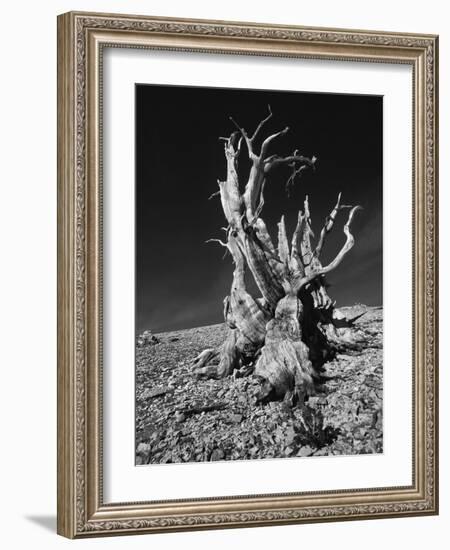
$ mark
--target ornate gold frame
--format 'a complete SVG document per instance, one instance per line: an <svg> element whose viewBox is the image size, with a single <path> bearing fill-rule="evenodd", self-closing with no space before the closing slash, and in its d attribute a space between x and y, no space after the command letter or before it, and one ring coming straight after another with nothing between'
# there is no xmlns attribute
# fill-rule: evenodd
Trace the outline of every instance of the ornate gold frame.
<svg viewBox="0 0 450 550"><path fill-rule="evenodd" d="M437 376L437 116L438 36L243 23L71 12L58 17L58 533L71 538L103 535L249 526L434 514L438 513ZM409 486L308 493L158 502L104 504L102 500L102 434L101 430L102 362L101 314L102 292L101 207L101 108L99 92L101 88L102 47L107 46L278 56L286 56L410 64L413 68L414 165L413 169L414 347L413 485Z"/></svg>

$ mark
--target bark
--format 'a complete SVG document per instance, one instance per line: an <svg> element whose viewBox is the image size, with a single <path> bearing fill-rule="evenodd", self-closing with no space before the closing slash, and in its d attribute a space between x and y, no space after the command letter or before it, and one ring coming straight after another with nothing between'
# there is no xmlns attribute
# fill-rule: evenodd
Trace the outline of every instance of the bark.
<svg viewBox="0 0 450 550"><path fill-rule="evenodd" d="M222 209L227 222L225 241L213 239L229 251L235 267L229 296L224 299L224 319L229 328L228 336L220 349L205 350L194 361L196 372L201 377L222 378L243 367L259 376L263 382L259 399L281 398L292 404L303 401L314 392L325 362L331 359L340 344L356 341L351 324L336 314L335 304L327 294L325 276L339 265L354 245L354 238L350 230L352 221L359 206L342 205L340 193L334 207L326 219L315 247L312 242L313 236L308 195L298 216L297 224L290 241L287 234L284 215L278 225L278 242L276 248L261 215L264 204L264 189L271 170L282 167L291 168L287 184L288 190L307 169L314 169L317 158L301 155L297 150L285 157L267 154L274 141L288 132L287 127L266 137L257 153L255 141L273 114L269 108L269 114L259 124L251 136L233 120L237 130L227 138L223 138L227 170L226 181L218 181ZM341 249L328 265L323 266L320 257L328 234L333 228L339 212L346 209L350 210L343 229L345 241ZM251 165L247 180L243 181L239 169L239 159L245 145ZM253 297L245 287L245 270L249 270L261 295Z"/></svg>
<svg viewBox="0 0 450 550"><path fill-rule="evenodd" d="M309 349L302 339L301 323L303 322L303 307L301 301L294 295L288 295L281 299L277 305L274 318L267 323L265 342L255 368L255 374L264 379L268 384L275 397L281 397L291 401L296 397L303 403L306 394L314 393L314 372L312 364L309 358Z"/></svg>

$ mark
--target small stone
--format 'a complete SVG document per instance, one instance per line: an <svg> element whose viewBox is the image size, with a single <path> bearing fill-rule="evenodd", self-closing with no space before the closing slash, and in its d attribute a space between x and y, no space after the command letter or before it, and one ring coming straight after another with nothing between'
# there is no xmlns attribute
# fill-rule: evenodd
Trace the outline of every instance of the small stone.
<svg viewBox="0 0 450 550"><path fill-rule="evenodd" d="M312 448L308 445L303 447L302 447L297 454L297 456L304 457L312 456L311 455L313 451Z"/></svg>
<svg viewBox="0 0 450 550"><path fill-rule="evenodd" d="M285 456L289 456L293 454L293 448L288 446L288 447L285 448L284 452Z"/></svg>
<svg viewBox="0 0 450 550"><path fill-rule="evenodd" d="M313 396L315 397L310 397L308 400L308 405L313 408L315 408L327 405L328 402L326 397L321 397Z"/></svg>
<svg viewBox="0 0 450 550"><path fill-rule="evenodd" d="M152 389L148 388L144 391L142 395L142 399L149 399L164 395L170 391L171 390L169 388L159 387Z"/></svg>
<svg viewBox="0 0 450 550"><path fill-rule="evenodd" d="M147 345L154 345L159 343L160 341L157 337L153 335L151 331L147 330L137 337L137 347L141 348L146 346Z"/></svg>
<svg viewBox="0 0 450 550"><path fill-rule="evenodd" d="M174 416L176 422L181 423L179 422L183 422L186 420L186 416L184 413L177 411Z"/></svg>
<svg viewBox="0 0 450 550"><path fill-rule="evenodd" d="M142 442L138 445L137 449L137 453L141 454L145 454L149 452L150 450L150 444Z"/></svg>
<svg viewBox="0 0 450 550"><path fill-rule="evenodd" d="M319 397L309 397L308 401L308 405L311 407L315 408L317 406Z"/></svg>
<svg viewBox="0 0 450 550"><path fill-rule="evenodd" d="M242 414L237 414L233 413L229 415L230 422L231 421L235 423L238 423L242 422L243 416Z"/></svg>
<svg viewBox="0 0 450 550"><path fill-rule="evenodd" d="M321 448L323 449L320 449L315 452L315 456L326 456L327 454L327 449L325 448Z"/></svg>
<svg viewBox="0 0 450 550"><path fill-rule="evenodd" d="M287 432L285 442L287 446L291 446L294 441L296 434L295 430L291 427L287 429Z"/></svg>
<svg viewBox="0 0 450 550"><path fill-rule="evenodd" d="M210 461L218 461L223 459L224 457L224 453L222 449L217 448L213 450L210 457Z"/></svg>

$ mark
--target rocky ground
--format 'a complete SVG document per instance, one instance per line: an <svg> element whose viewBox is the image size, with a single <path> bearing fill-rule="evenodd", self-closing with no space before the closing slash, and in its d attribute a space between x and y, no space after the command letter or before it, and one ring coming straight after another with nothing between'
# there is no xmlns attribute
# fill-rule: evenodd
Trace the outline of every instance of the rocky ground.
<svg viewBox="0 0 450 550"><path fill-rule="evenodd" d="M363 337L363 343L357 348L347 349L326 365L327 380L318 396L310 397L304 407L290 409L280 402L271 402L265 405L255 404L260 382L255 376L229 377L223 380L198 380L192 374L192 360L200 351L222 344L226 330L224 324L153 335L146 333L138 338L136 357L136 464L248 459L382 453L382 402L383 380L382 345L382 309L357 305L340 310L350 317L366 312L356 323Z"/></svg>

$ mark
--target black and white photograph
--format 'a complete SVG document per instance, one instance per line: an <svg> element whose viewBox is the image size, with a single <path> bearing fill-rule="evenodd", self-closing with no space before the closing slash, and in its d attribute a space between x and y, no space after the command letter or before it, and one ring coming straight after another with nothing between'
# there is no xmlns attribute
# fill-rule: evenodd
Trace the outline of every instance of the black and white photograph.
<svg viewBox="0 0 450 550"><path fill-rule="evenodd" d="M383 453L383 97L367 95L135 84L135 337L135 465L353 455Z"/></svg>

